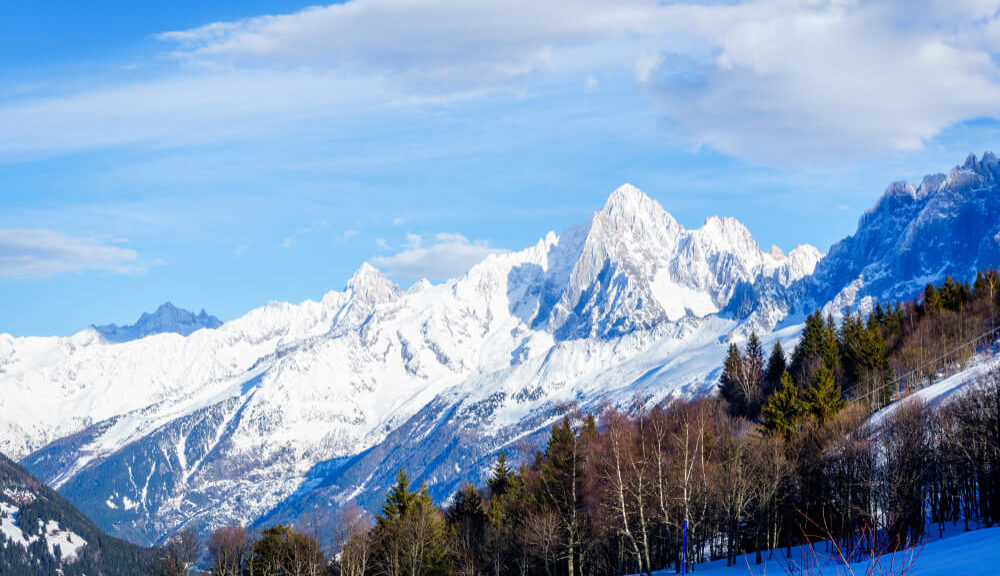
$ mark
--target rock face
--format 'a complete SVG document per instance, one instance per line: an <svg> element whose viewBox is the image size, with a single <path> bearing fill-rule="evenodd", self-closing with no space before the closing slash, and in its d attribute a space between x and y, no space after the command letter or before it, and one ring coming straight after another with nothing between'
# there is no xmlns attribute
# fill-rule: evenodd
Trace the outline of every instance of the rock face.
<svg viewBox="0 0 1000 576"><path fill-rule="evenodd" d="M962 280L970 280L979 269L1000 265L1000 188L1000 162L994 154L987 152L979 160L973 155L946 175L938 174L925 177L919 185L900 182L890 185L876 205L861 217L856 233L832 246L828 255L816 268L815 275L804 282L806 299L820 306L834 301L833 309L850 305L865 307L865 299L891 300L912 297L929 282L940 282L947 274Z"/></svg>
<svg viewBox="0 0 1000 576"><path fill-rule="evenodd" d="M430 485L434 497L444 501L462 482L480 482L498 451L535 445L568 403L593 411L609 404L629 409L677 396L711 392L728 342L752 331L788 342L798 334L795 326L771 332L793 312L808 312L816 305L856 305L862 298L887 294L911 295L933 275L967 275L994 256L1000 215L996 207L997 160L989 154L943 177L930 177L919 187L896 185L861 222L857 233L836 245L825 260L813 246L763 252L743 225L732 219L710 217L702 228L687 231L657 203L629 184L617 189L592 218L521 251L490 256L461 277L435 286L423 281L405 292L365 263L343 289L298 305L271 303L212 330L158 334L113 345L92 329L67 338L14 338L0 334L0 386L12 392L0 397L0 445L112 532L140 542L157 542L186 525L205 530L226 523L288 521L309 510L355 502L374 508L400 466Z"/></svg>
<svg viewBox="0 0 1000 576"><path fill-rule="evenodd" d="M213 329L223 325L219 319L206 313L204 309L198 314L175 307L172 303L168 302L161 305L153 314L143 313L134 325L119 326L115 324L100 325L91 327L109 342L125 342L140 339L152 335L164 333L176 333L186 336L197 330L204 328Z"/></svg>

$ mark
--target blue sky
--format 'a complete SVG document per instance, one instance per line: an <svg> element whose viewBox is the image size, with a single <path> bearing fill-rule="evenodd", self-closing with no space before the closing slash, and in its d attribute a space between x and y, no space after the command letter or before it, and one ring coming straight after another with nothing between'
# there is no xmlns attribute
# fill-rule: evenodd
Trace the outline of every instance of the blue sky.
<svg viewBox="0 0 1000 576"><path fill-rule="evenodd" d="M715 2L598 1L356 0L326 7L286 1L181 2L7 3L0 18L0 302L0 331L21 335L69 334L91 323L126 322L166 301L230 319L272 300L302 301L341 287L363 261L372 262L405 286L422 275L438 280L454 276L492 250L524 248L546 233L586 219L620 183L631 182L659 201L686 226L696 227L712 214L738 217L765 247L811 243L823 249L850 232L889 182L946 170L971 153L995 148L1000 134L1000 1L786 0Z"/></svg>

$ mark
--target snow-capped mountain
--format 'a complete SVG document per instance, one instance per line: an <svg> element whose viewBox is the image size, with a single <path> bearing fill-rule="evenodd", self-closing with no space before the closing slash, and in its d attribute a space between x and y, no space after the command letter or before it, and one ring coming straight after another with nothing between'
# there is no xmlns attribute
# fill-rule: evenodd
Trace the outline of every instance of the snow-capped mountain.
<svg viewBox="0 0 1000 576"><path fill-rule="evenodd" d="M830 311L849 306L866 308L873 299L887 301L912 297L929 282L939 282L949 275L961 280L971 280L978 270L1000 265L1000 161L992 152L987 152L979 159L974 155L946 174L927 175L918 186L899 181L890 185L876 205L862 216L856 232L832 246L827 257L816 267L815 275L803 282L806 299L819 306L827 304Z"/></svg>
<svg viewBox="0 0 1000 576"><path fill-rule="evenodd" d="M103 527L137 542L156 542L183 526L207 528L230 522L288 521L309 510L354 501L374 507L400 466L430 485L435 498L446 498L461 482L479 482L497 452L538 445L548 424L570 403L595 412L606 404L635 408L674 395L711 391L728 342L752 330L790 342L800 328L788 320L813 309L863 305L871 297L912 297L926 283L950 273L965 280L978 268L995 264L1000 220L997 158L989 154L916 186L895 184L860 222L857 232L834 246L826 258L811 246L763 252L745 227L734 219L711 217L697 230L686 230L658 204L628 184L618 189L592 218L521 251L491 256L457 279L437 285L422 281L405 291L365 263L341 290L301 304L271 303L212 330L159 334L115 344L91 328L68 338L0 338L0 442L0 447L70 498Z"/></svg>
<svg viewBox="0 0 1000 576"><path fill-rule="evenodd" d="M187 336L165 333L111 345L93 329L68 338L0 338L0 385L14 392L0 398L0 448L22 459L27 467L66 494L102 526L137 542L154 542L185 525L204 527L290 513L326 492L338 503L354 498L366 503L379 497L399 464L430 483L440 497L462 481L477 481L498 449L515 444L544 426L567 401L595 408L606 402L629 405L710 389L728 336L740 322L720 315L738 287L766 282L784 289L811 273L821 254L813 248L763 252L739 221L712 217L698 230L686 230L655 202L628 184L615 191L593 218L520 252L491 256L460 278L438 285L422 282L405 292L365 263L342 290L299 305L273 303L212 330L199 330ZM789 303L776 299L767 305L777 319ZM770 330L772 319L761 314L752 320Z"/></svg>
<svg viewBox="0 0 1000 576"><path fill-rule="evenodd" d="M171 332L186 336L197 330L204 328L214 329L222 325L221 320L209 314L203 309L199 314L183 309L178 308L169 302L160 305L154 313L143 313L135 324L122 326L116 324L92 325L92 328L110 342L124 342L143 338L155 334Z"/></svg>

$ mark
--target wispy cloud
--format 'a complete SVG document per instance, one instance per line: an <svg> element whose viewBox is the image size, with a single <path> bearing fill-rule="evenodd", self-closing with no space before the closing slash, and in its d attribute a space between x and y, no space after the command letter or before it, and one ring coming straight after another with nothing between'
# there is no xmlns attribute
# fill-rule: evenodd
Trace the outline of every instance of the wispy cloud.
<svg viewBox="0 0 1000 576"><path fill-rule="evenodd" d="M503 253L507 250L491 247L487 241L472 241L460 234L442 232L427 236L409 234L402 250L391 256L375 256L371 262L388 276L401 280L413 280L424 278L434 281L441 281L459 276L491 254Z"/></svg>
<svg viewBox="0 0 1000 576"><path fill-rule="evenodd" d="M337 236L336 240L338 244L343 244L358 236L360 233L360 231L355 229L347 229Z"/></svg>
<svg viewBox="0 0 1000 576"><path fill-rule="evenodd" d="M0 229L0 277L19 279L49 277L61 274L99 271L116 274L132 274L145 272L149 264L141 261L136 251L111 244L94 238L70 236L56 231L41 229ZM151 264L163 263L158 261Z"/></svg>
<svg viewBox="0 0 1000 576"><path fill-rule="evenodd" d="M328 225L327 221L319 221L311 225L297 230L282 240L281 247L287 249L294 247L302 237L325 229Z"/></svg>
<svg viewBox="0 0 1000 576"><path fill-rule="evenodd" d="M996 31L1000 28L1000 4L995 0L984 2L948 2L941 0L758 0L701 6L673 5L664 8L672 13L674 30L689 42L687 48L664 43L657 53L636 59L636 77L662 105L663 112L683 136L714 149L767 164L784 165L817 160L840 162L846 158L918 149L948 127L967 120L1000 117L1000 64Z"/></svg>
<svg viewBox="0 0 1000 576"><path fill-rule="evenodd" d="M662 3L658 0L554 0L549 2L468 0L350 0L344 3L165 32L157 37L182 64L164 72L73 93L12 100L0 106L0 161L121 145L178 146L245 141L247 137L310 131L347 133L402 106L463 106L496 92L548 94L556 79L600 93L597 78L627 75L658 104L671 138L773 166L916 149L956 123L982 118L1000 118L1000 5L997 1L893 0L755 0Z"/></svg>

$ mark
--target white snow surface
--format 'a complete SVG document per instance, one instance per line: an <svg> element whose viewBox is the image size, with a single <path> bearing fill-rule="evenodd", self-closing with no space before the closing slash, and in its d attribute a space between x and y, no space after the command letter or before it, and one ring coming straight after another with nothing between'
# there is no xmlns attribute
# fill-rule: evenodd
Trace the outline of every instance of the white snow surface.
<svg viewBox="0 0 1000 576"><path fill-rule="evenodd" d="M49 552L56 559L66 563L76 560L80 549L87 545L87 541L77 534L71 531L62 529L58 522L50 520L43 523L40 519L37 530L26 533L17 523L18 507L8 503L0 502L0 532L4 535L7 545L18 545L26 548L44 535ZM59 549L60 555L56 555L56 545Z"/></svg>
<svg viewBox="0 0 1000 576"><path fill-rule="evenodd" d="M58 477L47 479L59 487L88 465L196 411L232 401L208 448L232 463L253 463L252 475L208 486L200 455L187 450L187 436L176 437L174 446L161 446L181 480L173 499L151 515L172 515L178 523L191 514L185 491L217 488L231 499L207 507L221 522L250 522L293 492L316 463L361 452L372 447L434 399L446 394L486 399L504 391L504 402L478 426L485 430L509 429L544 405L567 401L655 402L669 395L700 393L712 385L736 320L719 316L740 283L772 282L785 286L811 273L822 255L812 246L763 252L743 225L731 218L710 217L701 229L687 231L659 204L626 184L587 222L546 237L523 251L490 256L461 277L435 286L424 280L405 292L368 264L363 264L343 289L297 305L273 302L214 329L202 329L185 337L167 332L124 343L109 343L91 328L69 337L0 338L0 450L17 460L57 440L104 422ZM100 505L115 511L147 510L146 492L154 471L131 478L135 495L101 494ZM759 330L770 331L786 312L776 306ZM795 338L797 326L770 337Z"/></svg>
<svg viewBox="0 0 1000 576"><path fill-rule="evenodd" d="M912 399L918 399L926 403L927 407L935 407L961 394L977 383L990 372L1000 368L1000 356L990 351L975 355L966 368L929 386L915 391L905 397L893 402L871 416L869 420L874 424L880 424L906 401Z"/></svg>
<svg viewBox="0 0 1000 576"><path fill-rule="evenodd" d="M995 527L961 533L893 554L884 555L875 562L868 560L855 563L846 566L831 557L836 553L819 543L815 548L815 554L794 548L790 558L784 558L784 550L777 550L771 559L756 566L754 554L738 557L735 566L727 567L725 560L699 565L692 574L704 576L756 576L788 574L792 575L805 574L816 576L848 576L870 574L881 574L892 575L904 573L908 576L947 576L989 574L995 573L996 556L1000 546L1000 528ZM675 573L671 570L654 571L654 576L670 576Z"/></svg>

